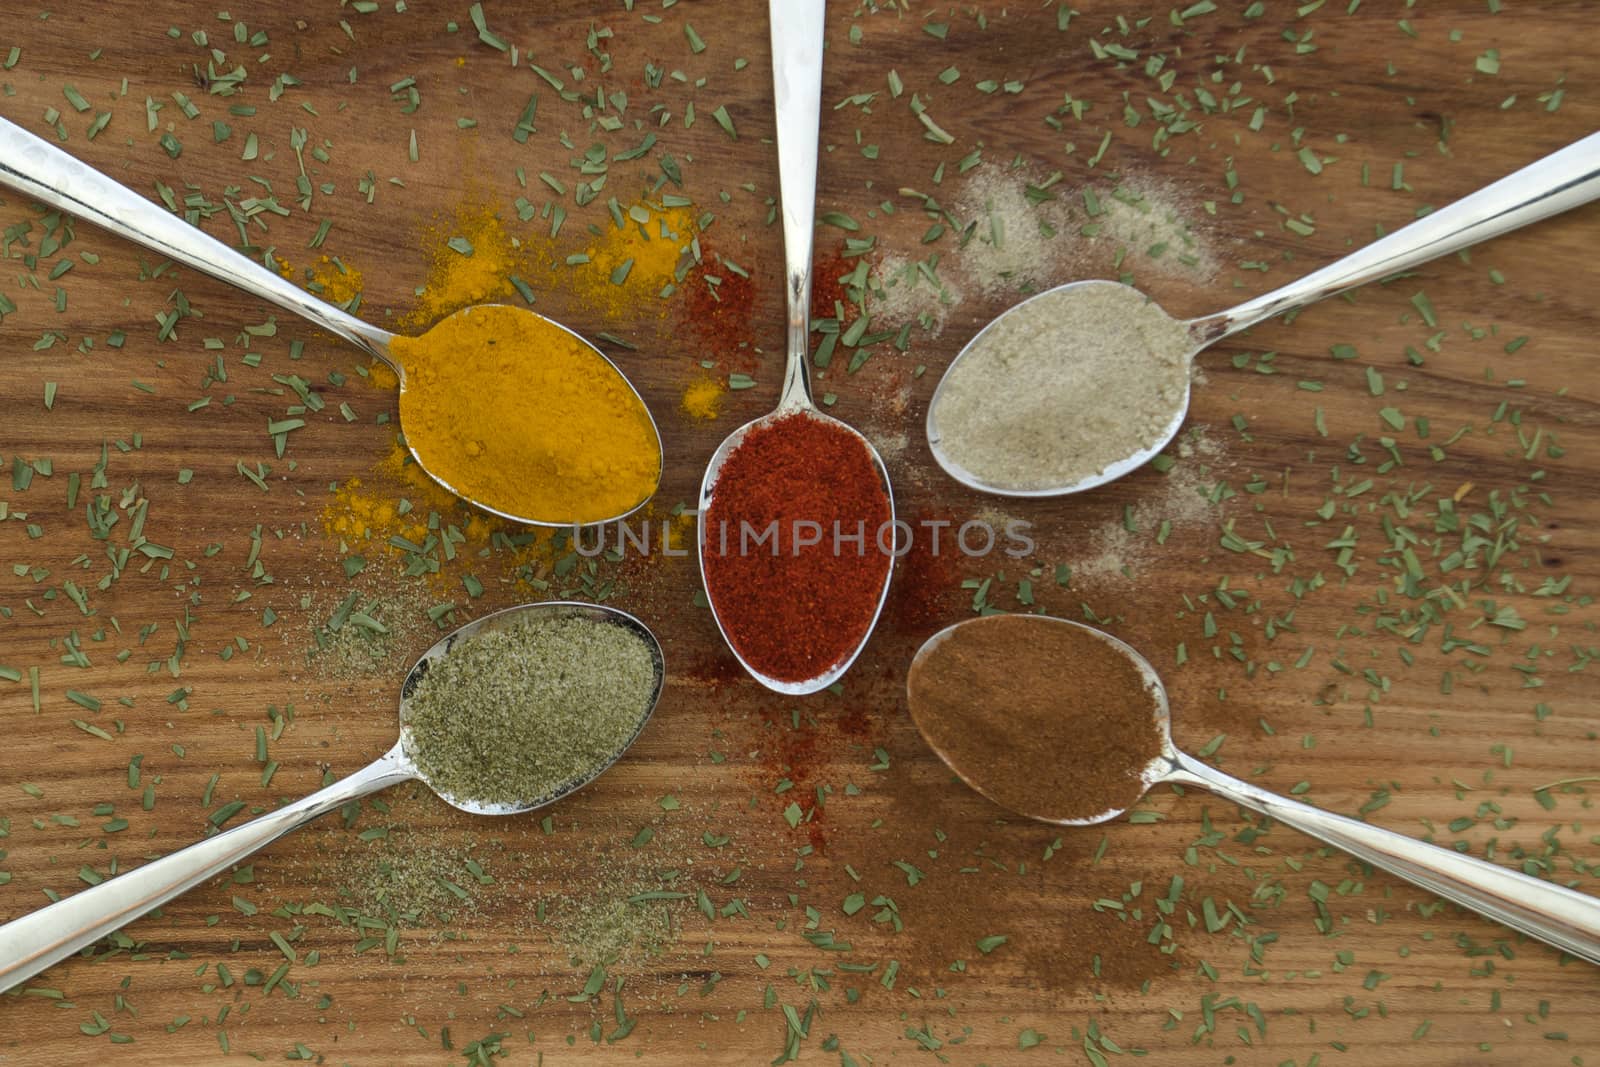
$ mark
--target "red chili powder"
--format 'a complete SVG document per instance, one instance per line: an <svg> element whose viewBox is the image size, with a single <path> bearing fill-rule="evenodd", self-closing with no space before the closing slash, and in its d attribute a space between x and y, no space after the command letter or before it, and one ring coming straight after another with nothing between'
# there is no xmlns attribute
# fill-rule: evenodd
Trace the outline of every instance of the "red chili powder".
<svg viewBox="0 0 1600 1067"><path fill-rule="evenodd" d="M695 266L685 278L683 284L688 324L716 357L727 359L738 346L750 340L752 312L755 300L754 284L749 276L742 275L708 261ZM709 283L708 276L720 279L716 284Z"/></svg>
<svg viewBox="0 0 1600 1067"><path fill-rule="evenodd" d="M960 601L956 550L949 532L957 529L963 524L949 512L942 511L903 516L912 530L909 547L898 561L900 579L896 583L885 612L885 623L897 632L920 635L945 624ZM931 536L922 523L927 520L943 520L948 526L938 554L934 554Z"/></svg>
<svg viewBox="0 0 1600 1067"><path fill-rule="evenodd" d="M755 670L780 681L797 682L820 676L848 657L866 635L890 572L892 556L878 548L879 530L892 547L890 500L869 452L846 427L801 413L785 416L752 430L726 460L713 487L712 503L701 519L701 550L707 591L732 646Z"/></svg>
<svg viewBox="0 0 1600 1067"><path fill-rule="evenodd" d="M846 257L839 251L814 259L812 274L811 315L813 320L834 318L838 311L839 305L843 306L843 316L839 323L841 330L853 321L858 311L857 306L851 301L849 290L839 279L855 272L860 259Z"/></svg>

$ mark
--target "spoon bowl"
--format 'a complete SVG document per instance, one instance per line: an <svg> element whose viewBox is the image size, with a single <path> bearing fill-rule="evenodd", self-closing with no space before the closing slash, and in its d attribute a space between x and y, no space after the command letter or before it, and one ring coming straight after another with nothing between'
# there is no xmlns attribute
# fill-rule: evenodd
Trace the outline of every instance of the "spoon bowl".
<svg viewBox="0 0 1600 1067"><path fill-rule="evenodd" d="M1091 476L1059 484L1040 487L1004 486L968 469L951 453L937 419L951 379L971 352L978 349L1024 306L1068 295L1082 295L1094 290L1116 290L1135 295L1139 300L1154 303L1140 291L1119 282L1092 279L1066 283L1031 296L990 321L961 349L936 386L924 425L932 455L948 475L969 489L1015 498L1044 498L1085 491L1119 479L1153 459L1179 432L1187 413L1190 395L1190 363L1207 342L1192 323L1188 324L1189 348L1182 356L1181 395L1176 397L1169 416L1160 430L1134 451L1114 460Z"/></svg>
<svg viewBox="0 0 1600 1067"><path fill-rule="evenodd" d="M534 811L577 791L608 769L633 744L653 714L665 682L664 660L658 640L640 620L615 608L573 602L542 602L509 608L469 622L438 641L415 662L401 686L399 741L366 767L306 797L93 886L0 926L0 994L199 884L223 872L270 843L326 813L379 790L411 780L428 780L412 758L412 739L407 725L410 698L433 665L463 639L538 617L582 617L625 628L645 642L652 658L653 687L635 730L608 758L546 795L507 804L488 804L434 790L446 803L474 815L513 815Z"/></svg>
<svg viewBox="0 0 1600 1067"><path fill-rule="evenodd" d="M418 658L402 683L399 708L400 740L396 747L407 768L449 805L475 815L516 815L540 809L584 787L610 768L636 741L653 715L665 682L665 661L658 639L640 619L617 608L580 602L552 601L515 606L472 620L443 637ZM650 652L653 670L653 687L646 709L625 741L602 763L550 793L509 804L491 804L457 796L432 783L412 759L414 743L409 723L412 697L433 666L461 642L491 631L508 629L535 616L539 618L585 618L608 625L622 627L641 639Z"/></svg>
<svg viewBox="0 0 1600 1067"><path fill-rule="evenodd" d="M241 254L102 173L7 120L0 117L0 185L8 186L40 203L68 213L214 277L298 315L385 363L398 375L403 400L408 385L405 366L391 348L397 338L316 297L267 267ZM443 488L494 515L527 525L557 527L607 522L627 516L650 499L661 477L663 453L658 428L637 389L604 353L573 330L528 309L513 308L560 330L579 343L594 375L613 377L626 385L625 409L642 414L655 452L655 473L642 497L618 504L614 514L522 514L515 500L469 495L440 474L436 468L461 469L460 456L420 449L408 440L408 448L420 467ZM505 385L495 376L481 383L485 393ZM467 307L432 328L476 311ZM518 353L523 361L536 359L540 352Z"/></svg>
<svg viewBox="0 0 1600 1067"><path fill-rule="evenodd" d="M1002 806L1034 820L1065 826L1086 826L1102 823L1121 816L1128 808L1111 805L1089 816L1063 816L1049 807L1048 798L1042 795L1036 803L1017 805L1015 791L1001 788L1005 782L1005 770L965 759L937 741L911 680L928 664L941 655L941 647L970 628L985 626L988 619L1001 618L1014 622L1023 621L1035 629L1054 626L1069 627L1106 645L1108 655L1118 656L1132 665L1147 691L1158 730L1158 747L1138 771L1139 797L1169 776L1178 758L1170 733L1170 711L1166 691L1155 669L1132 647L1103 631L1072 621L1046 616L1001 616L982 616L950 625L927 638L914 656L908 676L910 715L929 747L967 785Z"/></svg>
<svg viewBox="0 0 1600 1067"><path fill-rule="evenodd" d="M817 692L835 683L850 669L873 632L887 600L893 556L879 592L871 618L861 639L847 656L815 676L797 682L776 678L751 664L739 650L718 611L714 582L707 578L707 546L712 535L710 523L701 521L698 556L702 584L720 633L728 647L743 668L764 687L781 694L799 696ZM776 411L745 423L728 436L713 453L702 481L698 502L698 512L703 521L712 505L716 483L728 458L753 431L795 414L841 429L854 437L870 457L880 484L889 503L888 526L894 530L896 521L895 505L887 470L879 453L869 440L849 425L822 412L807 403L782 405ZM874 544L868 551L879 550L881 546Z"/></svg>
<svg viewBox="0 0 1600 1067"><path fill-rule="evenodd" d="M606 436L614 443L631 435L642 453L654 453L650 479L644 493L617 500L601 509L603 514L571 512L567 514L530 514L513 500L496 498L491 489L474 490L468 485L454 483L445 471L468 471L485 460L460 451L458 435L444 434L430 444L420 442L418 433L405 434L406 448L428 476L447 491L498 517L530 525L561 527L611 522L627 517L648 502L661 478L664 455L659 429L637 388L601 350L567 326L524 307L487 303L458 310L427 331L446 330L486 312L527 317L559 331L577 344L583 365L580 372L586 379L603 379L622 387L626 398L616 415L625 415L606 428ZM402 347L412 344L411 339L384 334L380 345L364 346L392 369L399 380L401 423L406 428L410 410L428 411L426 388L418 384L394 349L397 339ZM597 497L610 492L611 479L602 474L589 477L590 488L584 495ZM457 363L440 359L433 373L442 376L456 373ZM500 439L484 444L488 448L503 448L518 428L507 427ZM563 478L557 469L538 472L551 481L577 482L576 473ZM570 441L576 459L591 443L581 438ZM454 385L453 393L475 392L478 382ZM486 381L480 384L484 390L507 387L504 382ZM534 456L527 456L522 468L531 473L536 470ZM530 407L541 399L530 394L523 406ZM530 384L523 379L510 387L528 389ZM539 352L520 353L521 358L538 358Z"/></svg>
<svg viewBox="0 0 1600 1067"><path fill-rule="evenodd" d="M994 713L1005 707L1006 723L985 712L986 693L964 704L958 725L943 724L944 746L930 738L930 712L919 703L917 675L945 655L953 642L973 628L1001 625L1044 632L1047 627L1069 627L1098 646L1084 657L1098 666L1131 665L1148 692L1150 712L1156 721L1158 739L1138 773L1139 796L1160 783L1205 789L1233 803L1293 827L1432 892L1592 963L1600 964L1600 899L1499 865L1296 801L1225 773L1174 747L1170 732L1170 711L1166 692L1155 669L1130 645L1085 624L1044 616L993 615L959 622L930 637L914 656L907 683L911 716L932 749L959 778L992 800L1007 796L1004 805L1031 819L1060 825L1087 826L1117 818L1127 809L1110 802L1093 815L1064 817L1050 807L1050 797L1016 803L1017 791L1008 787L1022 771L1002 761L984 761L954 752L952 728L970 739L1008 729L1012 736L1045 736L1049 711L1037 708L1016 709L997 700L986 700ZM1008 633L1018 667L1047 672L1056 664L1028 660L1030 640ZM1063 700L1094 701L1094 692L1062 688ZM1069 712L1091 730L1095 724L1085 712Z"/></svg>
<svg viewBox="0 0 1600 1067"><path fill-rule="evenodd" d="M1195 355L1210 344L1272 317L1369 282L1397 275L1437 258L1600 198L1600 136L1598 132L1575 142L1312 273L1226 311L1180 323L1187 334L1187 351L1135 352L1132 366L1119 366L1119 374L1141 374L1140 357L1155 357L1149 365L1181 356L1184 372L1182 389L1171 395L1166 420L1151 420L1121 454L1089 471L1028 484L976 473L959 457L964 443L939 424L941 401L948 400L950 379L975 351L984 352L1003 323L1029 313L1041 302L1084 293L1091 286L1114 286L1138 293L1129 287L1106 281L1071 282L1030 296L995 318L966 344L946 369L930 403L925 429L934 458L952 478L969 488L1007 497L1050 497L1088 491L1128 474L1156 456L1181 428L1189 404L1189 373ZM1071 420L1077 415L1099 411L1105 400L1098 390L1084 389L1047 412L1029 411L1016 418ZM1007 398L1025 398L1037 408L1042 402L1036 389L1016 370L1007 370L998 384ZM998 432L992 421L984 422L984 433ZM1017 455L1009 466L1022 466L1024 457ZM1070 342L1063 329L1061 350Z"/></svg>

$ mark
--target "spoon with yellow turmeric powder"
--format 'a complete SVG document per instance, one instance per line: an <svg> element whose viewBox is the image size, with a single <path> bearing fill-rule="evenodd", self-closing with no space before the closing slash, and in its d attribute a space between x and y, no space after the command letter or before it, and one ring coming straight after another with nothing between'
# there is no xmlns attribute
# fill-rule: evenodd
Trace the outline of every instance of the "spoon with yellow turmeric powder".
<svg viewBox="0 0 1600 1067"><path fill-rule="evenodd" d="M416 338L392 335L330 305L47 142L0 117L0 184L229 283L313 322L390 365L399 377L401 425L410 451L424 470L444 487L486 511L523 523L551 526L599 523L627 515L652 497L662 472L662 448L657 427L637 390L604 354L571 330L530 310L504 305L481 305L458 311Z"/></svg>

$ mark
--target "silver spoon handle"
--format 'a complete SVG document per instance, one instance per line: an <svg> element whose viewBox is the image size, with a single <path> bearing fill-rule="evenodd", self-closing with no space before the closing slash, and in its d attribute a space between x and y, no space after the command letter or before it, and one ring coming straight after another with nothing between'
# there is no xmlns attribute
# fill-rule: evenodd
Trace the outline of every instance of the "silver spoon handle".
<svg viewBox="0 0 1600 1067"><path fill-rule="evenodd" d="M786 369L778 410L811 407L808 370L812 259L819 143L825 0L770 0L769 6L781 211L785 249L787 316Z"/></svg>
<svg viewBox="0 0 1600 1067"><path fill-rule="evenodd" d="M1219 314L1195 320L1191 325L1199 342L1206 345L1276 315L1424 263L1600 198L1600 135L1590 135L1400 229L1323 268Z"/></svg>
<svg viewBox="0 0 1600 1067"><path fill-rule="evenodd" d="M367 794L416 776L397 743L389 752L361 770L302 799L86 889L0 926L0 994L204 881L224 871L271 842L323 814Z"/></svg>
<svg viewBox="0 0 1600 1067"><path fill-rule="evenodd" d="M385 361L390 335L322 301L261 264L237 252L111 178L4 118L0 118L0 182L36 201L92 223L116 235L145 246L162 255L220 279L309 320Z"/></svg>
<svg viewBox="0 0 1600 1067"><path fill-rule="evenodd" d="M1454 902L1593 964L1600 964L1600 899L1476 858L1347 817L1326 812L1249 784L1181 752L1176 755L1177 768L1165 780L1202 787L1241 806L1267 815Z"/></svg>

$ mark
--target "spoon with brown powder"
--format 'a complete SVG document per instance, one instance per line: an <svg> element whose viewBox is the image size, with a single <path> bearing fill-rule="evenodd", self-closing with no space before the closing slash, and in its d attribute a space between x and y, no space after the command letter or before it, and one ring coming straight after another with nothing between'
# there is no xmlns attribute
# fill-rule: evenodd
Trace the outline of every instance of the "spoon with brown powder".
<svg viewBox="0 0 1600 1067"><path fill-rule="evenodd" d="M1321 269L1224 312L1186 321L1171 317L1138 289L1108 281L1074 282L1038 293L1002 313L969 341L948 367L932 398L925 428L934 458L952 477L969 488L1013 497L1045 497L1085 491L1122 477L1154 458L1180 429L1189 403L1191 366L1198 351L1254 324L1355 287L1404 272L1429 261L1600 198L1600 134L1590 135Z"/></svg>
<svg viewBox="0 0 1600 1067"><path fill-rule="evenodd" d="M1006 808L1040 821L1081 827L1117 817L1159 783L1201 788L1305 832L1445 898L1592 963L1600 964L1600 899L1380 827L1311 807L1224 773L1173 747L1167 696L1155 669L1127 644L1088 626L1043 615L994 615L954 624L929 638L914 657L907 683L911 717L934 751L966 783Z"/></svg>
<svg viewBox="0 0 1600 1067"><path fill-rule="evenodd" d="M470 622L441 639L414 664L401 687L399 742L368 766L306 797L93 886L0 926L0 994L203 882L222 873L290 831L373 792L419 778L452 806L475 815L516 815L544 807L586 786L619 759L638 737L654 710L665 679L660 643L641 621L618 609L582 603L546 602L513 607Z"/></svg>

